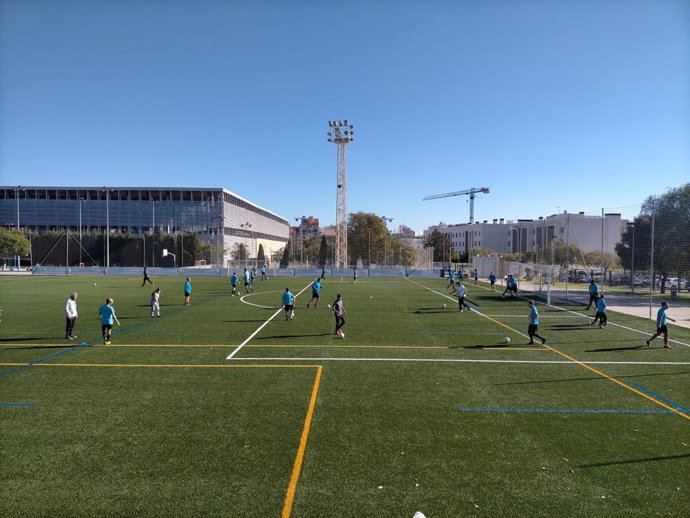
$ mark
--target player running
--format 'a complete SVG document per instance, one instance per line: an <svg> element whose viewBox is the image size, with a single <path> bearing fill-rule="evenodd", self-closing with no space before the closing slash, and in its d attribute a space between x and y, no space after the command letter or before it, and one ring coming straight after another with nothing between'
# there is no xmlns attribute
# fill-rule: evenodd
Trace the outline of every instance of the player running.
<svg viewBox="0 0 690 518"><path fill-rule="evenodd" d="M311 303L315 301L315 308L319 308L318 303L320 299L320 291L322 288L320 281L320 277L317 277L312 283L311 287L312 289L312 297L306 307L311 309Z"/></svg>
<svg viewBox="0 0 690 518"><path fill-rule="evenodd" d="M671 347L668 343L668 330L666 322L669 320L673 322L677 322L666 314L669 307L668 303L665 301L663 301L657 313L656 321L657 327L657 332L646 341L646 345L650 346L651 341L652 341L657 337L663 334L664 348L670 349Z"/></svg>
<svg viewBox="0 0 690 518"><path fill-rule="evenodd" d="M234 271L233 273L230 280L231 286L232 287L231 296L235 296L238 295L237 289L238 281L238 277Z"/></svg>
<svg viewBox="0 0 690 518"><path fill-rule="evenodd" d="M470 308L465 302L465 298L467 291L464 284L457 284L457 294L459 306L459 312L463 312L466 307L469 312Z"/></svg>
<svg viewBox="0 0 690 518"><path fill-rule="evenodd" d="M289 288L286 288L282 298L282 300L286 315L285 320L291 320L295 318L294 308L294 304L295 296L290 292Z"/></svg>
<svg viewBox="0 0 690 518"><path fill-rule="evenodd" d="M449 280L449 284L446 288L448 291L448 288L452 288L454 290L456 289L455 274L451 267L452 266L448 266L447 273L448 271Z"/></svg>

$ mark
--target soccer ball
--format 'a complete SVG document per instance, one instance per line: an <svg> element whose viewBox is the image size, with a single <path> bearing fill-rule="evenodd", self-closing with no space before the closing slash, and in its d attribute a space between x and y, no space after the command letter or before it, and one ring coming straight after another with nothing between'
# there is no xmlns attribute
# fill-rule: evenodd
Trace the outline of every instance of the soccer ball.
<svg viewBox="0 0 690 518"><path fill-rule="evenodd" d="M447 306L444 302L443 307L444 308L448 307Z"/></svg>
<svg viewBox="0 0 690 518"><path fill-rule="evenodd" d="M330 310L331 306L329 303L327 306Z"/></svg>
<svg viewBox="0 0 690 518"><path fill-rule="evenodd" d="M506 336L504 339L504 343L507 344L509 344L511 342L510 338Z"/></svg>
<svg viewBox="0 0 690 518"><path fill-rule="evenodd" d="M345 337L345 333L341 331L340 334L340 336L343 340Z"/></svg>
<svg viewBox="0 0 690 518"><path fill-rule="evenodd" d="M94 286L97 286L97 283L94 283Z"/></svg>

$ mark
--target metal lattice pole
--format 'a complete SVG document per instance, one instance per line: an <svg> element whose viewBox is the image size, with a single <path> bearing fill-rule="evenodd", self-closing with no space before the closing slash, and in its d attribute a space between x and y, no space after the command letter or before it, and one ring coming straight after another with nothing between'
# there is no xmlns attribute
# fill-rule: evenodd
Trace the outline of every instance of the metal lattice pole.
<svg viewBox="0 0 690 518"><path fill-rule="evenodd" d="M346 146L353 141L353 126L346 120L340 121L329 121L328 141L338 144L337 169L336 219L335 264L336 268L343 268L348 266L347 241L347 159Z"/></svg>

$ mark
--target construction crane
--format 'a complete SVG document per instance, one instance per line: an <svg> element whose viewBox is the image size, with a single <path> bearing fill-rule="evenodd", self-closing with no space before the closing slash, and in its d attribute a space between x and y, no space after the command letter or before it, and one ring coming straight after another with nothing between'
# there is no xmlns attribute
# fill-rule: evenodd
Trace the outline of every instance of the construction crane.
<svg viewBox="0 0 690 518"><path fill-rule="evenodd" d="M459 191L442 194L433 195L423 198L423 202L424 201L441 198L457 196L462 195L469 195L469 223L472 224L474 223L474 198L477 193L489 193L490 191L488 187L483 187L481 188L472 188L468 190Z"/></svg>

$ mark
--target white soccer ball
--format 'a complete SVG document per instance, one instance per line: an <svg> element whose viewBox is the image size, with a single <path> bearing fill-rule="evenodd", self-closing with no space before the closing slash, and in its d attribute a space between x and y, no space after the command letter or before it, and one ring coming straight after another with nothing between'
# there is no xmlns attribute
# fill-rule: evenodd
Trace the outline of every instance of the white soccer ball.
<svg viewBox="0 0 690 518"><path fill-rule="evenodd" d="M444 302L443 307L444 308L448 307L447 306Z"/></svg>
<svg viewBox="0 0 690 518"><path fill-rule="evenodd" d="M345 333L341 331L340 334L340 336L343 340L345 337Z"/></svg>
<svg viewBox="0 0 690 518"><path fill-rule="evenodd" d="M329 303L327 306L330 310L331 306Z"/></svg>
<svg viewBox="0 0 690 518"><path fill-rule="evenodd" d="M504 343L507 344L509 344L511 342L510 338L506 336L504 339Z"/></svg>
<svg viewBox="0 0 690 518"><path fill-rule="evenodd" d="M97 283L94 283L94 286L97 286Z"/></svg>

